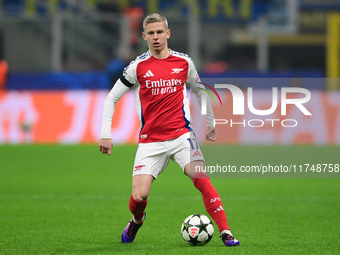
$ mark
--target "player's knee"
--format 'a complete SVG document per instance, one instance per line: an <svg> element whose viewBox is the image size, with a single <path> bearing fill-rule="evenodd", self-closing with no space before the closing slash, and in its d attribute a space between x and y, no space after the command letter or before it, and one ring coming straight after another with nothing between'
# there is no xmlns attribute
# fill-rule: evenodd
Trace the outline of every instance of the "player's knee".
<svg viewBox="0 0 340 255"><path fill-rule="evenodd" d="M206 173L202 172L198 172L194 174L193 179L205 178L209 179L210 178Z"/></svg>
<svg viewBox="0 0 340 255"><path fill-rule="evenodd" d="M153 177L150 175L138 175L133 178L132 193L134 200L138 201L142 201L146 200L149 194L151 187L151 185L153 181Z"/></svg>
<svg viewBox="0 0 340 255"><path fill-rule="evenodd" d="M208 175L207 174L202 172L199 172L195 174L192 179L194 185L197 189L201 190L202 183L205 187L207 183L210 183L210 179Z"/></svg>
<svg viewBox="0 0 340 255"><path fill-rule="evenodd" d="M204 161L198 160L200 161L195 161L191 162L185 166L185 173L193 180L198 173L203 174L204 168ZM209 178L207 175L205 176Z"/></svg>
<svg viewBox="0 0 340 255"><path fill-rule="evenodd" d="M143 201L147 199L147 196L137 195L133 195L134 200L139 202Z"/></svg>
<svg viewBox="0 0 340 255"><path fill-rule="evenodd" d="M137 191L132 192L133 199L136 201L143 201L147 199L149 194L148 192L144 191L144 192L141 190Z"/></svg>

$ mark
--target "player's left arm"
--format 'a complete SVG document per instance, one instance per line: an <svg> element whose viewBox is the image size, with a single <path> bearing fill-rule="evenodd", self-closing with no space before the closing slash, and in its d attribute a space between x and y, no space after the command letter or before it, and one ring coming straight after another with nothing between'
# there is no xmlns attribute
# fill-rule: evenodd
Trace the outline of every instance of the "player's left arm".
<svg viewBox="0 0 340 255"><path fill-rule="evenodd" d="M197 99L199 105L201 108L203 100L205 100L205 102L209 102L208 94L203 90L205 90L205 86L200 82L200 79L196 69L193 62L190 59L189 63L188 78L188 82L187 82L191 89L191 90L195 95ZM217 138L217 134L214 121L214 115L211 104L210 103L206 103L206 113L204 116L206 120L207 124L207 128L206 139L211 141L215 141Z"/></svg>
<svg viewBox="0 0 340 255"><path fill-rule="evenodd" d="M217 135L216 128L212 126L208 126L207 128L206 139L211 141L215 141L217 139Z"/></svg>

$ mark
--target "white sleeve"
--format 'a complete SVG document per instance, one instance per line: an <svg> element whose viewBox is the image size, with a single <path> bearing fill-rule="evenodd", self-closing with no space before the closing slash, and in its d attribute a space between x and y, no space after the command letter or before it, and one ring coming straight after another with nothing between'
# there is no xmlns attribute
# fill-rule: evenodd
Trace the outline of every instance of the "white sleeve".
<svg viewBox="0 0 340 255"><path fill-rule="evenodd" d="M191 90L195 95L197 99L198 103L201 109L203 102L204 99L206 103L206 113L204 116L206 120L207 124L207 126L213 126L213 128L215 124L214 121L214 115L211 104L209 103L210 99L205 91L205 86L202 84L197 71L194 64L191 59L187 62L189 63L188 78L187 77L188 82L187 82L191 89Z"/></svg>
<svg viewBox="0 0 340 255"><path fill-rule="evenodd" d="M101 134L101 138L111 138L111 134L112 118L114 112L115 106L118 101L129 89L119 78L107 96L104 103L102 119Z"/></svg>
<svg viewBox="0 0 340 255"><path fill-rule="evenodd" d="M208 94L202 89L205 89L205 86L203 84L196 82L195 85L190 84L191 90L196 96L198 103L201 109L203 102L204 99L206 103L206 113L204 116L206 120L207 124L207 126L213 126L214 128L214 115L211 104L210 103L210 99L208 96Z"/></svg>

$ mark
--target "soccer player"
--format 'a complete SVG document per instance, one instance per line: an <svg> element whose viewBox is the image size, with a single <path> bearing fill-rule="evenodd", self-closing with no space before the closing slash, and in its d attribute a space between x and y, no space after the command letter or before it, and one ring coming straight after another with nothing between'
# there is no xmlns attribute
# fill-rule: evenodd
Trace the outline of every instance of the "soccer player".
<svg viewBox="0 0 340 255"><path fill-rule="evenodd" d="M165 17L155 13L147 16L143 22L143 38L147 43L149 50L145 53L139 56L126 67L122 75L113 86L104 103L101 136L99 147L101 153L111 155L112 144L111 133L112 118L116 102L132 87L135 89L135 100L136 110L140 120L141 126L139 134L139 142L134 164L132 184L132 194L129 201L129 208L133 216L122 233L121 239L122 243L129 243L133 241L146 216L145 210L152 183L166 167L170 159L174 161L182 168L184 173L191 178L195 187L201 192L206 210L215 222L219 229L223 243L227 246L239 246L239 241L235 239L230 231L220 197L207 175L203 172L198 171L195 169L204 169L204 160L191 126L186 87L189 86L196 96L200 104L206 93L202 90L203 86L199 81L199 77L193 62L186 54L176 52L168 48L167 41L170 37L170 31ZM214 117L211 105L207 103L207 112L205 116L207 123L207 130L206 139L213 141L218 137L213 123Z"/></svg>

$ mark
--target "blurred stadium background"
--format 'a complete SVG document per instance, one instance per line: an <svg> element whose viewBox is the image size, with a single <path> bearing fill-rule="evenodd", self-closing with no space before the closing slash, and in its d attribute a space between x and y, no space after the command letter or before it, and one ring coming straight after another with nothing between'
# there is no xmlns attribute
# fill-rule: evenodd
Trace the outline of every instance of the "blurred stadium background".
<svg viewBox="0 0 340 255"><path fill-rule="evenodd" d="M136 56L147 50L141 35L143 18L149 13L159 12L168 18L172 34L169 43L170 48L190 55L196 63L202 78L283 78L291 85L313 90L312 97L313 118L292 133L271 138L263 139L255 134L242 136L244 129L219 141L246 144L294 144L298 143L315 144L340 144L339 96L337 79L340 71L339 54L340 2L336 0L198 0L177 1L157 0L82 0L52 0L48 1L30 0L2 0L0 6L0 143L96 143L99 137L102 105L106 95L113 83L121 74L123 67ZM113 135L116 143L135 143L139 126L133 106L133 95L129 92L121 101L113 122ZM253 89L267 89L272 88L258 82ZM249 135L260 139L248 139Z"/></svg>

